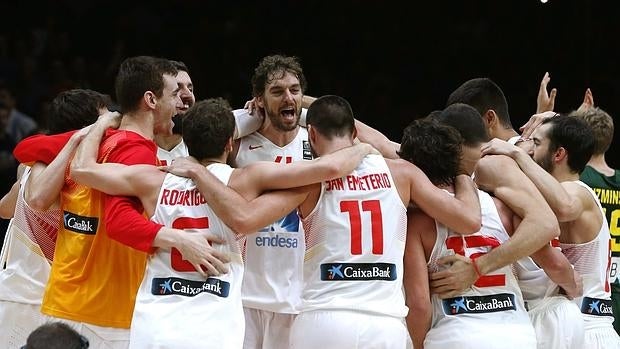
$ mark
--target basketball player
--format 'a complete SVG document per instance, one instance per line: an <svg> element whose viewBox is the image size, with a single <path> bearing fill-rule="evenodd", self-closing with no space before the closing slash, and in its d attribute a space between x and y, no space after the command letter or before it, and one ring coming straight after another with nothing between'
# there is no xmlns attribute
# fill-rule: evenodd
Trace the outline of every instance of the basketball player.
<svg viewBox="0 0 620 349"><path fill-rule="evenodd" d="M64 181L64 174L70 158L89 128L85 128L72 135L69 141L54 160L48 165L38 162L28 166L22 165L23 173L18 175L17 189L11 216L15 215L12 224L7 232L7 242L3 247L2 265L6 266L0 271L0 324L0 347L10 349L19 347L36 327L46 321L40 310L41 303L52 263L59 223L62 215L58 204L60 190ZM108 106L111 102L109 96L90 90L75 89L62 92L55 97L51 104L50 113L50 132L54 134L63 133L89 125L97 120L97 116L108 111Z"/></svg>
<svg viewBox="0 0 620 349"><path fill-rule="evenodd" d="M134 195L139 197L152 220L170 227L188 229L195 234L206 230L226 242L219 249L230 256L227 274L206 278L196 270L201 266L186 262L176 249L162 248L155 250L149 259L146 272L138 293L132 324L130 348L242 348L245 323L241 303L241 285L243 266L237 234L218 218L218 214L200 194L191 180L162 172L153 166L128 166L96 163L96 151L104 129L100 127L94 129L85 141L72 165L72 176L79 182L114 195ZM308 184L342 175L355 167L372 148L364 143L310 162L285 165L269 162L260 163L241 169L233 169L224 163L232 147L234 118L229 106L223 99L200 101L184 115L185 130L184 139L190 153L200 160L203 172L214 175L222 188L226 184L251 199L265 190ZM293 207L280 208L289 193L278 192L266 195L269 203L262 211L249 211L235 205L230 214L243 217L231 223L240 233L252 232L288 211ZM296 244L294 240L281 237L275 240L264 239L261 243L284 246ZM217 200L226 200L226 194L218 195ZM243 215L252 215L253 223ZM229 194L239 195L228 189Z"/></svg>
<svg viewBox="0 0 620 349"><path fill-rule="evenodd" d="M483 153L499 153L513 157L528 176L536 185L555 212L561 228L560 243L563 252L583 277L584 287L583 297L576 298L574 302L580 307L585 325L585 348L620 348L620 338L612 327L613 317L610 292L609 276L610 260L610 241L609 226L595 193L585 184L579 180L579 175L592 155L594 142L591 129L584 122L576 118L557 115L544 121L532 134L535 147L531 157L520 148L495 140L483 148Z"/></svg>

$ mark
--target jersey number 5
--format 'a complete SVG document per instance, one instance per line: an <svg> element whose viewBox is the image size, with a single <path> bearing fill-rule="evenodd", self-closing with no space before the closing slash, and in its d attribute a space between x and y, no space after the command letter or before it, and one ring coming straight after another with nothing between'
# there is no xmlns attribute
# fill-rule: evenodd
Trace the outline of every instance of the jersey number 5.
<svg viewBox="0 0 620 349"><path fill-rule="evenodd" d="M209 222L208 217L190 218L192 217L179 217L173 221L172 228L179 229L205 229L209 228ZM179 250L172 248L171 251L171 266L175 271L184 272L194 272L196 271L193 265L183 258Z"/></svg>
<svg viewBox="0 0 620 349"><path fill-rule="evenodd" d="M454 236L446 238L446 247L453 250L460 255L465 256L465 248L486 247L491 247L491 249L500 246L500 241L493 237L477 235L473 235L471 236ZM485 275L478 278L474 284L474 285L478 287L505 286L505 274L495 274L493 275ZM472 260L486 253L477 252L470 255Z"/></svg>
<svg viewBox="0 0 620 349"><path fill-rule="evenodd" d="M362 254L362 229L360 207L360 201L354 200L340 201L340 210L344 213L348 213L351 232L351 254L356 255ZM368 200L364 201L361 201L361 208L363 211L370 212L372 241L372 254L379 255L383 254L383 230L381 206L379 200Z"/></svg>

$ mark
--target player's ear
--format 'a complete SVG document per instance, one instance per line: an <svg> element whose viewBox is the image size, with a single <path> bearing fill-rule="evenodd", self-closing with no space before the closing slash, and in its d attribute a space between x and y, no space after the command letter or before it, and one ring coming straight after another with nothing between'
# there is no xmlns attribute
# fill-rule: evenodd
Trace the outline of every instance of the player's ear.
<svg viewBox="0 0 620 349"><path fill-rule="evenodd" d="M226 151L230 153L231 152L233 151L233 147L234 143L233 137L230 137L227 142L225 148Z"/></svg>

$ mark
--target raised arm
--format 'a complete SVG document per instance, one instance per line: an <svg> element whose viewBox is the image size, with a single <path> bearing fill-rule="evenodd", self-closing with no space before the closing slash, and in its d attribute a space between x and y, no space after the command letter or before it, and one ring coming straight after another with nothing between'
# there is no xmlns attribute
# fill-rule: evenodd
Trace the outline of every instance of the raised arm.
<svg viewBox="0 0 620 349"><path fill-rule="evenodd" d="M521 169L535 185L549 205L556 216L559 222L573 221L580 216L584 209L581 200L577 197L569 194L562 184L556 180L553 176L537 164L523 149L498 139L494 139L482 146L482 154L496 154L508 156L515 160Z"/></svg>
<svg viewBox="0 0 620 349"><path fill-rule="evenodd" d="M450 268L431 275L431 287L443 298L454 296L471 286L480 275L487 274L497 269L510 264L537 251L554 238L559 235L559 225L552 211L534 185L523 173L512 159L505 156L485 156L479 161L476 172L476 181L482 189L492 193L510 207L512 211L523 219L510 239L487 254L481 256L476 259L478 273L469 259L458 255L445 257L438 261L447 264L453 263Z"/></svg>
<svg viewBox="0 0 620 349"><path fill-rule="evenodd" d="M421 236L423 234L430 234L435 232L435 221L423 212L417 210L408 212L408 228L404 258L403 273L403 284L405 292L406 304L410 309L406 318L407 326L415 349L423 349L424 338L431 327L432 315L432 310L426 258Z"/></svg>

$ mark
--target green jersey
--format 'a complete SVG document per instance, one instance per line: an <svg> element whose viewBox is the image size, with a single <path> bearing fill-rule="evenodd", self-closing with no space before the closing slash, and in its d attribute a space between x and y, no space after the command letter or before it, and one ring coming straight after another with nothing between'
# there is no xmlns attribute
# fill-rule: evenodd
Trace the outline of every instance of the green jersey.
<svg viewBox="0 0 620 349"><path fill-rule="evenodd" d="M620 333L620 279L618 274L620 267L620 170L615 170L614 176L606 176L588 165L580 175L580 180L590 186L596 194L603 208L608 223L611 236L611 253L610 278L613 306L613 310L615 318L614 326L617 332Z"/></svg>

